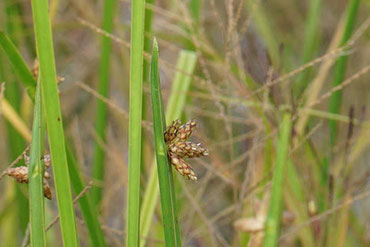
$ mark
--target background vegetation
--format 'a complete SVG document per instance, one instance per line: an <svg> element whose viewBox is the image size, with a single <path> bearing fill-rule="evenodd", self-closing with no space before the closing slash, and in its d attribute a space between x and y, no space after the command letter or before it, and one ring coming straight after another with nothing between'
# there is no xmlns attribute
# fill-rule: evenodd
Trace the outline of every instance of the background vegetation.
<svg viewBox="0 0 370 247"><path fill-rule="evenodd" d="M0 4L0 175L0 246L26 246L29 242L49 246L80 242L80 246L123 246L126 241L143 246L164 246L168 232L163 226L154 143L161 129L157 129L154 138L149 77L153 37L157 38L159 49L158 65L164 108L153 103L162 116L156 120L169 123L178 118L182 123L194 118L198 124L190 140L208 148L209 156L190 160L199 182L188 181L174 170L174 190L178 222L174 239L186 246L370 246L370 168L370 88L368 80L370 72L370 0L313 0L309 1L279 0L146 0L145 11L140 3L131 14L131 0L86 1L52 1L38 0L2 0ZM54 199L41 201L43 148L52 160L49 183ZM30 156L30 184L22 184L8 177L10 167L25 166L24 153ZM40 71L33 64L39 53ZM38 79L42 85L35 95ZM133 212L126 223L128 210ZM136 168L129 172L129 163ZM130 54L130 42L134 43Z"/></svg>

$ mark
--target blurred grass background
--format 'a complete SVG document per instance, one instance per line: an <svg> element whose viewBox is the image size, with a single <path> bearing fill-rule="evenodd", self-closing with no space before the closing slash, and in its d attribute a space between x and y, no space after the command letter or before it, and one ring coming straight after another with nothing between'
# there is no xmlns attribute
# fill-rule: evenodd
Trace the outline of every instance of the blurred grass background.
<svg viewBox="0 0 370 247"><path fill-rule="evenodd" d="M343 0L282 1L272 0L155 0L146 4L146 44L144 58L150 62L150 42L155 35L160 46L159 63L162 92L166 107L174 107L176 97L186 95L181 120L196 119L199 125L191 138L209 149L209 157L190 161L198 177L198 183L189 182L175 173L176 198L183 246L272 246L263 241L265 220L273 217L281 226L275 229L280 246L368 246L370 242L370 202L369 198L370 126L369 118L370 90L368 79L370 62L369 1ZM73 150L83 182L93 181L94 186L90 193L108 246L122 246L125 241L125 220L128 173L128 127L131 1L122 0L110 5L105 1L64 1L54 0L49 2L57 74L66 79L59 86L65 136ZM0 83L4 82L0 97L3 103L0 112L0 164L2 172L23 152L30 140L24 135L32 129L33 104L23 84L27 84L8 58L4 51L0 49ZM28 186L4 177L0 181L0 232L1 246L22 246L28 222ZM31 7L30 1L21 0L5 0L0 2L0 28L13 42L31 70L36 56ZM153 138L148 84L144 83L143 133L141 185L143 202L152 173ZM148 246L163 246L164 242L161 213L157 197L151 201L153 209L144 212L149 229L142 238ZM80 246L90 246L90 235L78 204L75 205ZM185 51L198 55L195 70L176 66ZM48 245L62 246L60 229L57 223L47 234ZM45 202L47 224L58 214L53 183L54 200ZM282 121L288 111L291 124L288 143L281 141ZM190 86L180 90L170 90L177 79L175 75L191 79ZM148 79L148 63L144 63L144 82ZM25 125L17 124L17 114ZM286 148L288 153L285 159L281 153ZM271 183L280 176L281 183ZM279 173L273 168L279 163Z"/></svg>

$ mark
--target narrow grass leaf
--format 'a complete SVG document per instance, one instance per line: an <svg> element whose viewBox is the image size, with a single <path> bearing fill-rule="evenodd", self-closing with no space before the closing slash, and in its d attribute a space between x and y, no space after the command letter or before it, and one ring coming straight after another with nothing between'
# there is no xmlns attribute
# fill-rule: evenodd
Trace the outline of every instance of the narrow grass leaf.
<svg viewBox="0 0 370 247"><path fill-rule="evenodd" d="M339 46L343 46L350 38L354 29L355 22L357 15L360 0L351 0L347 6L346 15L345 26L342 38ZM336 63L334 69L333 83L333 87L337 86L343 81L346 69L347 61L349 56L341 56ZM329 104L329 113L339 113L340 107L341 105L342 93L339 89L339 91L334 92L330 99ZM332 148L335 144L335 142L337 135L337 122L333 120L329 121L330 141Z"/></svg>
<svg viewBox="0 0 370 247"><path fill-rule="evenodd" d="M43 181L44 183L44 164L43 160L45 131L46 129L41 96L41 84L39 81L37 88L35 99L35 104L34 117L32 131L32 137L30 154L29 175L29 184L30 226L31 246L46 246L45 219L44 196Z"/></svg>
<svg viewBox="0 0 370 247"><path fill-rule="evenodd" d="M154 38L151 66L150 79L150 84L152 101L153 123L154 130L155 146L160 192L161 203L163 222L166 246L181 246L180 239L177 235L176 226L177 221L176 218L176 201L174 197L174 188L172 174L172 169L168 161L166 145L164 139L164 132L166 127L165 116L161 93L158 66L158 44Z"/></svg>
<svg viewBox="0 0 370 247"><path fill-rule="evenodd" d="M271 189L271 194L268 213L267 218L265 224L265 232L263 242L263 246L266 247L278 246L278 241L280 229L281 217L283 206L283 183L287 161L291 131L291 117L289 113L285 113L282 121L281 128L279 134L277 146L277 153L276 160L272 182Z"/></svg>
<svg viewBox="0 0 370 247"><path fill-rule="evenodd" d="M129 154L128 201L126 217L127 221L126 246L139 246L140 212L140 178L141 156L141 138L142 132L141 128L142 116L142 95L143 73L143 59L144 37L144 19L145 1L143 0L132 1L131 35L130 66L130 79L129 114Z"/></svg>
<svg viewBox="0 0 370 247"><path fill-rule="evenodd" d="M320 31L321 6L321 0L314 0L310 2L309 10L308 12L307 21L305 27L305 36L303 44L302 64L305 64L311 61L314 57L318 42ZM308 86L311 69L307 69L301 73L298 79L297 86L297 91L295 95L300 96L307 86Z"/></svg>
<svg viewBox="0 0 370 247"><path fill-rule="evenodd" d="M179 119L183 111L186 100L187 93L192 79L190 75L193 74L197 60L197 56L195 52L186 50L182 50L179 55L176 67L177 71L175 75L170 94L167 105L166 112L167 125L169 125L172 120ZM146 242L146 237L148 236L159 195L158 178L158 174L154 159L150 172L149 180L145 191L141 213L141 228L140 233L143 238L141 242L141 246L144 247Z"/></svg>
<svg viewBox="0 0 370 247"><path fill-rule="evenodd" d="M75 215L72 200L72 195L70 187L70 180L68 171L68 167L66 155L64 135L61 112L57 85L55 65L52 38L50 20L49 22L48 4L48 0L32 0L32 8L37 52L40 65L41 85L43 101L45 108L47 128L54 177L58 208L60 215L60 221L63 243L66 246L79 246L78 238L75 219Z"/></svg>
<svg viewBox="0 0 370 247"><path fill-rule="evenodd" d="M109 89L110 56L111 52L111 39L103 35L102 34L101 46L101 50L99 70L99 74L98 91L100 95L107 97ZM105 142L105 135L108 118L108 111L107 106L104 102L97 98L96 124L95 128L98 138ZM105 152L100 145L96 141L95 146L93 169L93 178L97 181L103 181L104 175L104 166ZM116 0L105 0L104 3L103 20L102 29L107 32L111 33L113 29L113 22L115 14ZM97 206L100 204L102 197L102 189L99 187L93 187L91 191L92 199L93 204Z"/></svg>
<svg viewBox="0 0 370 247"><path fill-rule="evenodd" d="M12 42L7 36L4 32L0 31L0 45L4 51L14 68L22 83L25 87L29 95L33 100L35 95L36 81L27 66L20 54L18 50Z"/></svg>

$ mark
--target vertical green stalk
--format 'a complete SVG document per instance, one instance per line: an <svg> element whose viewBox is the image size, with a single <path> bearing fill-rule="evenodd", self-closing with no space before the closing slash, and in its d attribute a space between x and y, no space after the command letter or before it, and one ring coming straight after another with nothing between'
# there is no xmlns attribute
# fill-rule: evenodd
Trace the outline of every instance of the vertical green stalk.
<svg viewBox="0 0 370 247"><path fill-rule="evenodd" d="M190 12L192 16L193 21L195 30L196 30L196 34L198 31L200 22L201 12L202 8L203 0L193 0L189 1L189 6Z"/></svg>
<svg viewBox="0 0 370 247"><path fill-rule="evenodd" d="M193 73L197 60L197 56L195 52L184 50L182 50L179 55L176 67L177 71L175 75L170 94L167 104L166 113L167 125L171 123L171 121L180 118L185 105L187 93L192 79L190 75ZM150 229L159 194L158 182L158 174L154 159L149 175L150 175L145 192L141 212L141 227L140 234L143 239L140 244L141 247L144 247L146 242L145 238L147 237Z"/></svg>
<svg viewBox="0 0 370 247"><path fill-rule="evenodd" d="M283 183L288 154L289 150L289 146L291 131L291 117L289 113L285 113L283 117L281 128L279 134L277 146L277 153L276 160L272 182L271 189L271 193L269 205L269 209L267 217L265 224L265 233L263 241L263 246L266 247L278 246L278 241L280 229L281 216L283 207Z"/></svg>
<svg viewBox="0 0 370 247"><path fill-rule="evenodd" d="M308 13L307 20L305 27L305 37L303 45L303 51L302 60L303 64L305 64L312 60L315 54L316 48L317 47L320 30L321 6L321 0L314 0L310 2L310 8ZM311 69L307 69L301 73L298 79L296 96L300 96L301 94L307 86L309 82L309 78Z"/></svg>
<svg viewBox="0 0 370 247"><path fill-rule="evenodd" d="M59 212L60 214L60 222L63 242L64 246L79 246L75 217L72 200L72 195L70 187L70 181L67 162L63 126L57 84L51 28L48 11L48 0L32 0L32 8L37 50L40 65L41 85L42 96L45 108L47 128L51 155L52 164L54 174L55 186Z"/></svg>
<svg viewBox="0 0 370 247"><path fill-rule="evenodd" d="M359 5L360 0L352 0L348 3L346 17L345 26L342 38L339 47L343 46L350 38L352 34L354 27ZM333 87L339 85L343 80L345 74L348 56L341 56L337 61L334 68ZM342 92L340 90L333 93L330 99L329 106L329 113L339 113L340 108L341 104ZM330 143L332 147L334 147L337 134L337 124L335 120L329 120L330 138Z"/></svg>
<svg viewBox="0 0 370 247"><path fill-rule="evenodd" d="M161 203L166 246L170 247L181 246L181 238L179 235L179 228L177 220L176 204L173 180L172 169L168 161L166 145L164 141L164 133L166 126L165 116L161 93L158 66L158 45L156 40L154 39L151 65L150 82L152 101L153 122L155 143L156 156Z"/></svg>
<svg viewBox="0 0 370 247"><path fill-rule="evenodd" d="M144 35L145 33L144 40L144 51L149 55L151 47L151 43L152 15L152 10L149 8L145 8L145 14ZM151 157L151 153L147 151L150 147L149 142L149 138L148 140L147 135L144 131L142 138L141 149L141 167L142 165L141 174L145 174L145 170L143 168L147 162L151 162L149 160ZM147 120L148 112L148 99L146 95L147 94L143 94L142 103L143 101L142 110L143 120ZM144 85L148 85L149 62L144 58L143 69L143 81ZM145 0L146 4L153 4L155 0Z"/></svg>
<svg viewBox="0 0 370 247"><path fill-rule="evenodd" d="M145 21L144 30L145 34L144 41L144 51L149 53L150 52L151 40L151 35L150 35L152 28L152 16L153 14L151 9L150 8L146 8L145 11ZM144 82L147 81L148 81L149 67L149 62L145 60L144 61L144 70L143 74ZM154 4L154 0L145 0L146 4Z"/></svg>
<svg viewBox="0 0 370 247"><path fill-rule="evenodd" d="M36 92L35 103L34 118L33 122L32 135L29 170L29 187L30 223L31 245L34 246L46 246L45 221L44 196L43 190L44 172L44 167L43 156L44 152L45 122L43 114L41 94L41 86L39 81L38 83Z"/></svg>
<svg viewBox="0 0 370 247"><path fill-rule="evenodd" d="M143 65L144 32L144 19L145 1L143 0L132 1L131 35L130 68L130 86L129 121L129 162L128 193L128 200L126 219L127 217L127 225L126 246L139 246L139 234L140 202L140 180L141 146L141 142L142 102Z"/></svg>
<svg viewBox="0 0 370 247"><path fill-rule="evenodd" d="M101 47L101 52L99 70L98 93L107 98L109 89L109 71L110 65L111 43L111 39L102 34ZM97 136L100 139L104 142L105 140L105 135L108 118L108 112L107 107L105 103L99 99L97 100L96 124L95 128ZM93 169L93 178L98 181L102 181L104 178L104 166L105 152L99 144L95 142L95 147ZM112 33L116 1L114 0L104 0L104 8L102 29L107 32ZM91 191L93 205L99 206L102 196L102 189L99 187L93 187Z"/></svg>

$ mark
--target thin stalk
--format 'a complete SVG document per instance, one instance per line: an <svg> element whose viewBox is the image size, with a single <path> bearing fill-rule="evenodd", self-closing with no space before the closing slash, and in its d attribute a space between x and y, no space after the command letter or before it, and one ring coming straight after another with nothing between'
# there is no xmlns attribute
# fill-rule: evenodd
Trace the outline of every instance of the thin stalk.
<svg viewBox="0 0 370 247"><path fill-rule="evenodd" d="M142 94L143 72L143 60L144 38L144 19L145 1L143 0L132 1L132 12L131 26L130 75L129 123L129 156L128 199L127 212L126 216L127 220L126 246L139 246L140 210L140 178L141 156L141 138L142 132L141 128L142 116Z"/></svg>
<svg viewBox="0 0 370 247"><path fill-rule="evenodd" d="M109 77L111 46L111 39L103 35L102 34L101 47L101 52L99 70L99 74L98 91L101 96L107 97L109 89ZM95 128L96 132L98 138L105 142L105 136L106 128L108 120L108 112L107 105L101 100L97 99L96 124ZM97 143L95 143L95 147L93 169L93 178L97 181L103 181L104 177L104 166L105 152L101 146ZM104 0L104 8L102 29L108 33L111 33L113 29L113 23L115 11L116 4L116 0ZM92 202L96 207L100 204L102 197L102 189L99 187L93 187L91 191Z"/></svg>
<svg viewBox="0 0 370 247"><path fill-rule="evenodd" d="M144 132L142 136L141 151L141 176L145 175L146 172L144 167L147 167L144 165L149 163L152 156L150 143L151 141L147 134ZM144 34L145 32L144 41L144 52L149 54L151 49L151 40L152 20L153 12L151 8L145 7L145 17ZM143 94L142 103L143 101L142 108L142 119L147 121L148 117L148 111L149 99L146 94ZM144 85L148 85L148 81L149 67L150 65L148 60L144 58L143 69L143 81ZM154 4L154 0L145 0L146 4Z"/></svg>
<svg viewBox="0 0 370 247"><path fill-rule="evenodd" d="M58 209L60 214L60 221L63 243L66 246L79 246L75 217L72 200L72 195L70 187L70 180L66 155L64 135L59 97L57 85L52 36L48 10L48 0L32 0L32 10L36 41L37 52L40 65L41 84L42 96L45 108L48 136L54 175L56 193L58 205Z"/></svg>
<svg viewBox="0 0 370 247"><path fill-rule="evenodd" d="M314 57L318 42L320 30L321 6L321 0L314 0L310 2L310 6L305 27L305 36L303 46L302 64L305 64L311 61ZM307 69L301 73L298 79L296 96L300 96L301 94L306 88L308 86L310 73L312 69Z"/></svg>
<svg viewBox="0 0 370 247"><path fill-rule="evenodd" d="M163 134L165 130L166 126L165 116L160 86L158 66L158 45L156 40L154 39L151 65L150 82L152 101L153 123L154 130L155 146L160 192L161 204L163 221L165 240L166 246L181 246L181 238L179 235L179 228L177 219L176 202L174 188L172 169L168 161L166 145L165 143Z"/></svg>
<svg viewBox="0 0 370 247"><path fill-rule="evenodd" d="M189 75L193 74L197 60L197 56L195 52L184 50L182 50L179 55L176 67L177 71L175 75L167 105L166 113L167 125L171 124L171 121L180 118L185 105L187 93L189 89L192 78ZM146 238L148 235L157 203L159 195L158 178L158 174L155 162L155 156L151 167L149 179L144 196L141 212L141 227L140 234L143 239L141 242L140 246L144 247L146 242Z"/></svg>
<svg viewBox="0 0 370 247"><path fill-rule="evenodd" d="M278 138L276 160L272 182L271 189L271 195L269 205L269 209L267 217L265 224L265 232L263 242L264 247L278 246L278 241L280 229L281 216L283 207L283 191L285 168L287 163L287 159L289 150L289 146L291 131L291 117L289 113L284 113L282 123Z"/></svg>
<svg viewBox="0 0 370 247"><path fill-rule="evenodd" d="M339 47L343 46L350 38L354 29L355 22L357 15L360 0L351 0L348 4L346 12L345 26L342 38ZM341 56L337 61L334 68L333 87L337 86L343 81L346 69L347 61L349 56ZM334 114L339 113L340 107L341 106L342 92L341 90L333 93L330 99L329 104L329 112ZM337 136L337 122L333 120L329 121L330 139L331 148L335 145L335 141Z"/></svg>
<svg viewBox="0 0 370 247"><path fill-rule="evenodd" d="M44 174L44 164L43 160L44 150L44 142L46 126L45 125L45 119L43 113L41 94L41 86L39 81L37 88L35 99L35 106L32 133L32 137L30 154L29 175L29 186L30 224L31 246L46 246L45 219L44 196L43 188Z"/></svg>

